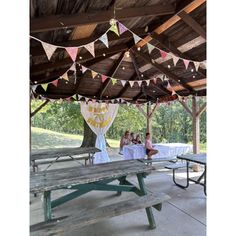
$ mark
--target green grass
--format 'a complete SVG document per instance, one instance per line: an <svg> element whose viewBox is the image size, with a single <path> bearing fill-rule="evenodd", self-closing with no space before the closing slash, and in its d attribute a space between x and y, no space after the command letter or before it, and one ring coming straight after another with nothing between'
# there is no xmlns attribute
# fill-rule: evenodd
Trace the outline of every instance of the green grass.
<svg viewBox="0 0 236 236"><path fill-rule="evenodd" d="M52 148L69 147L77 147L81 145L84 136L80 135L62 133L57 132L44 129L41 128L31 127L31 143L32 149ZM119 140L109 139L107 139L107 141L111 147L112 148L118 148L119 146ZM206 144L202 143L200 145L200 151L202 152L206 152Z"/></svg>

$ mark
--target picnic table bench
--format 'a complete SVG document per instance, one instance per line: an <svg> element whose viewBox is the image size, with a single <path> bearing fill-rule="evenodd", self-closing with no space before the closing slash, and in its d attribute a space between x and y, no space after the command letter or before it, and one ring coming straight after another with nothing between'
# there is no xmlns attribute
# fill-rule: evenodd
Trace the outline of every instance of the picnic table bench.
<svg viewBox="0 0 236 236"><path fill-rule="evenodd" d="M60 233L104 220L116 216L134 211L140 209L145 208L149 223L151 229L156 227L156 225L151 206L160 211L163 202L169 199L169 196L163 193L155 193L147 189L144 182L146 175L151 172L152 167L145 164L138 160L131 160L129 161L119 161L95 165L66 168L33 173L31 174L30 185L30 192L33 193L43 192L44 221L31 226L31 232L37 232L41 235L47 235ZM51 212L53 208L91 191L93 190L106 191L115 191L119 195L123 192L134 192L138 197L90 210L86 212L78 212L74 214L52 219L52 215ZM51 191L57 190L60 189L70 189L72 192L52 201L51 199ZM136 175L139 186L138 186L127 180L127 175ZM119 180L119 184L109 184L115 180Z"/></svg>
<svg viewBox="0 0 236 236"><path fill-rule="evenodd" d="M71 148L65 148L45 149L44 149L31 150L30 161L33 168L33 172L35 172L37 168L38 171L38 165L43 164L50 164L49 166L56 162L62 162L76 160L85 160L85 165L87 165L88 160L89 164L93 164L93 160L95 152L100 152L101 150L95 147L79 147L73 148L75 147Z"/></svg>

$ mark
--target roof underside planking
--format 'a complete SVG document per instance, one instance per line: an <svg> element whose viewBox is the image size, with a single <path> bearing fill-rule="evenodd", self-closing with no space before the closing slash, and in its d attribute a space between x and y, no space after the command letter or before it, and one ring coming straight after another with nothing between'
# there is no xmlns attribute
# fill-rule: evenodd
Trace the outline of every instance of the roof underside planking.
<svg viewBox="0 0 236 236"><path fill-rule="evenodd" d="M88 1L78 0L71 1L59 0L46 1L42 0L31 0L30 11L31 18L30 27L30 35L50 44L68 46L79 46L93 41L101 36L110 26L109 21L114 15L114 4L116 19L142 38L164 51L171 52L177 56L191 60L198 61L206 61L206 0L134 0L130 1L124 0L92 0ZM192 62L187 70L180 59L175 67L171 58L162 59L158 50L153 50L149 56L147 46L142 40L135 45L132 34L126 31L119 37L112 31L108 32L109 48L99 41L95 42L95 58L84 48L79 49L76 61L89 68L102 74L125 80L144 80L164 75L169 79L169 83L180 96L196 95L201 96L206 96L206 69L202 64L197 72ZM167 89L167 81L157 80L156 85L151 81L148 87L144 82L140 88L136 82L132 87L127 83L123 87L119 80L114 86L108 78L104 83L99 79L93 79L90 72L81 73L78 67L76 80L69 74L70 81L59 80L57 87L49 83L46 93L40 85L36 87L35 96L41 95L45 97L54 99L65 98L77 94L95 99L106 99L122 98L131 102L164 101L175 100L177 96ZM64 49L57 49L49 62L40 42L30 39L30 81L32 85L51 82L57 79L69 69L73 62ZM126 57L126 50L130 51L130 57ZM139 46L141 50L137 50Z"/></svg>

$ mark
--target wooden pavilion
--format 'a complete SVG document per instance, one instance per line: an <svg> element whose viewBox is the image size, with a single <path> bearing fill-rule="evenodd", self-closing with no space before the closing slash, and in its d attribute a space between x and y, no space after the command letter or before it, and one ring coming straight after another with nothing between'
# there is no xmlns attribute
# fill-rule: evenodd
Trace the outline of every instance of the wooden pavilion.
<svg viewBox="0 0 236 236"><path fill-rule="evenodd" d="M116 102L144 103L149 102L149 104L172 101L177 99L193 117L193 135L194 153L199 153L199 118L206 106L199 107L197 100L199 96L206 96L206 0L135 0L129 1L119 0L97 1L93 0L89 1L76 0L70 1L57 0L49 1L38 0L31 2L30 36L35 37L30 39L30 81L32 88L32 96L38 98L46 98L45 104L51 99L61 99L69 98L78 100L86 98L101 101L108 101L116 99ZM94 41L106 32L113 17L144 40L135 42L131 32L127 31L120 35L108 30L107 36L109 43L108 48L99 40L94 43L95 56L93 56L83 47L79 48L76 59L76 73L68 71L68 80L59 79L56 87L50 83L61 77L74 63L64 48L57 48L49 61L41 43L35 38L47 43L67 47L75 47L87 44ZM160 50L190 61L200 62L198 70L192 62L186 67L181 59L174 65L173 58L166 56L165 58L161 55ZM91 73L82 73L79 64L108 77L106 80L94 79ZM148 105L146 113L140 108L147 118L147 126L149 131L151 126L151 117L156 106ZM189 108L184 100L180 99L192 95L192 108ZM149 52L147 42L159 49ZM131 86L129 81L142 81L141 85L135 83ZM40 84L49 83L46 91ZM113 84L112 78L117 78L117 82ZM127 81L124 86L119 79ZM148 83L143 81L155 78Z"/></svg>

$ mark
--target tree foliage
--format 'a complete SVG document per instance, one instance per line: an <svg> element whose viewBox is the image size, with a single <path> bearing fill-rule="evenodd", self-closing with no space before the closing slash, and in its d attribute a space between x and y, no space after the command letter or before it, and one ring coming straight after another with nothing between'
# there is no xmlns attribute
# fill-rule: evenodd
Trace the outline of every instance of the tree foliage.
<svg viewBox="0 0 236 236"><path fill-rule="evenodd" d="M192 119L179 102L174 102L169 105L167 104L161 104L155 112L152 119L153 137L153 142L182 142L187 143L192 141ZM32 119L32 126L38 127L60 132L76 134L83 134L83 118L80 111L80 105L76 102L57 101L55 102L50 102L37 113ZM146 119L138 109L132 106L120 105L118 113L112 125L106 135L108 138L119 139L127 129L132 132L141 134L143 140L146 130ZM204 112L201 117L200 124L200 136L202 144L206 142L206 112ZM43 102L34 100L31 103L31 110L34 110ZM190 108L191 106L191 98L187 102ZM199 100L200 105L204 103L204 99ZM144 105L144 110L147 108Z"/></svg>

